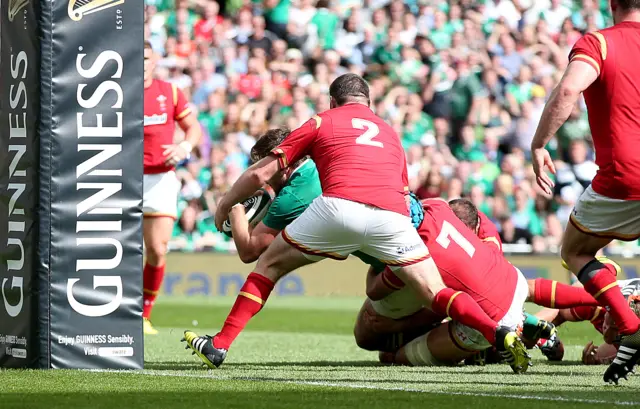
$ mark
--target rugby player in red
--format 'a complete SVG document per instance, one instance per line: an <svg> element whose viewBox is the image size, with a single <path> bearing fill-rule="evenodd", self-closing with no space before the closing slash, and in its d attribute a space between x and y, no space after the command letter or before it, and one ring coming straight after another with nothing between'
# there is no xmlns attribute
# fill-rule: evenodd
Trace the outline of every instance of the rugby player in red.
<svg viewBox="0 0 640 409"><path fill-rule="evenodd" d="M615 239L636 241L640 236L640 156L637 151L640 144L640 117L637 112L640 101L640 74L637 69L640 56L640 0L610 0L615 26L601 31L588 33L575 44L569 56L570 62L562 79L547 103L531 145L533 166L539 186L550 195L553 184L545 168L555 174L553 162L545 147L569 116L581 93L584 93L599 170L592 183L581 196L575 206L564 234L561 252L562 258L584 286L611 314L622 336L621 345L616 358L604 373L603 381L617 383L620 378L626 378L640 359L640 319L631 311L616 282L615 268L595 259L596 252Z"/></svg>
<svg viewBox="0 0 640 409"><path fill-rule="evenodd" d="M144 333L150 335L158 333L150 323L151 312L163 279L165 270L165 258L174 223L177 216L177 202L180 189L180 183L175 174L175 166L190 155L191 150L199 142L201 135L201 128L185 97L175 85L153 78L153 72L155 67L154 56L150 43L145 42L144 53L144 154L143 233L146 252L146 263L143 271L144 303L143 307ZM178 144L174 143L176 122L185 133L185 139Z"/></svg>
<svg viewBox="0 0 640 409"><path fill-rule="evenodd" d="M439 199L428 199L423 201L424 207L424 219L418 228L418 233L429 249L445 284L455 297L459 294L468 293L492 319L514 331L523 323L523 306L528 294L527 281L520 271L507 261L501 253L483 243L455 214L446 201ZM399 364L422 365L432 365L455 364L479 351L486 349L492 345L477 331L452 318L452 321L443 324L425 334L414 339L394 353L380 358L385 361ZM404 289L400 289L403 285L390 270L386 269L367 289L367 294L374 304L398 289L398 297L404 291L404 297L416 298ZM449 312L446 308L444 311L433 310L442 317L450 316ZM520 364L513 361L510 356L504 355L513 368ZM518 371L528 369L527 365Z"/></svg>
<svg viewBox="0 0 640 409"><path fill-rule="evenodd" d="M278 172L308 154L316 163L323 192L295 221L288 225L260 257L254 272L249 275L221 331L215 337L200 336L185 330L185 342L210 367L217 367L222 363L231 344L252 317L260 311L278 279L295 269L327 257L342 260L352 253L359 250L391 266L402 280L415 291L428 307L439 313L445 313L480 331L485 338L502 350L508 350L514 361L528 363L526 352L515 332L501 326L488 316L468 294L446 288L427 248L413 226L409 215L406 159L400 140L391 127L371 111L368 84L356 74L344 74L330 85L331 109L312 118L288 136L272 155L259 161L244 173L220 202L215 215L216 224L219 228L227 217L232 206L250 196Z"/></svg>

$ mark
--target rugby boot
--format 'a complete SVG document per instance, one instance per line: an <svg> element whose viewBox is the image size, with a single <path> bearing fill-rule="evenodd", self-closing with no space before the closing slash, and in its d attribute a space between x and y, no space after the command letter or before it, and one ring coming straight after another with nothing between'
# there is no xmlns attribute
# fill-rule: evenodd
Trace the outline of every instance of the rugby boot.
<svg viewBox="0 0 640 409"><path fill-rule="evenodd" d="M151 323L147 318L143 318L143 329L144 335L157 335L159 331L155 329Z"/></svg>
<svg viewBox="0 0 640 409"><path fill-rule="evenodd" d="M619 379L627 379L628 373L633 373L635 365L640 361L640 329L633 334L622 336L617 354L615 358L604 373L603 380L607 383L615 383L617 386Z"/></svg>
<svg viewBox="0 0 640 409"><path fill-rule="evenodd" d="M553 361L562 361L564 354L564 347L562 341L558 337L556 333L548 339L542 338L539 339L537 345L542 353L548 360Z"/></svg>
<svg viewBox="0 0 640 409"><path fill-rule="evenodd" d="M185 349L191 349L193 354L197 355L202 360L203 364L212 369L219 367L225 359L228 351L225 349L213 347L213 337L209 335L199 336L194 332L186 330L184 333L184 338L180 341L188 343Z"/></svg>
<svg viewBox="0 0 640 409"><path fill-rule="evenodd" d="M496 347L500 354L507 362L515 373L518 374L526 372L529 366L531 366L531 357L528 353L525 346L520 338L515 331L513 331L507 327L499 327L496 331Z"/></svg>

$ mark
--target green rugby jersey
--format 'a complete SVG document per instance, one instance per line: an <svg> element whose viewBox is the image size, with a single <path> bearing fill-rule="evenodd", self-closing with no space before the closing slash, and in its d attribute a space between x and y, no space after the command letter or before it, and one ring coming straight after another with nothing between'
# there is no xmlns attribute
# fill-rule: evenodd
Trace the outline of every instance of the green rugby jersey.
<svg viewBox="0 0 640 409"><path fill-rule="evenodd" d="M316 198L322 194L322 190L317 169L313 160L307 160L297 169L293 173L278 194L272 203L267 213L262 221L266 226L275 230L282 230L302 214ZM358 251L353 254L367 264L372 265L379 273L383 270L385 265L375 258L367 255Z"/></svg>
<svg viewBox="0 0 640 409"><path fill-rule="evenodd" d="M282 230L304 212L314 199L322 194L321 186L318 173L315 164L312 160L307 160L297 169L293 173L278 194L272 203L267 213L262 221L267 227L277 230Z"/></svg>

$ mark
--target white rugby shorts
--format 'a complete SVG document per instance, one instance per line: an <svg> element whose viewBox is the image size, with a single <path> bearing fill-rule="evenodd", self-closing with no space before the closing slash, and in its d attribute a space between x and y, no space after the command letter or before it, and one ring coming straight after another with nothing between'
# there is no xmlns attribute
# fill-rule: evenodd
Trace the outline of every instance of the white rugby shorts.
<svg viewBox="0 0 640 409"><path fill-rule="evenodd" d="M524 303L526 302L529 292L527 281L523 274L516 268L518 275L518 279L513 300L509 309L503 318L497 323L501 326L505 326L515 331L524 322ZM480 351L490 347L491 345L483 336L479 331L464 325L456 321L450 321L450 333L453 337L456 344L463 349L473 351Z"/></svg>
<svg viewBox="0 0 640 409"><path fill-rule="evenodd" d="M311 260L316 261L325 258L344 260L352 253L359 250L377 259L395 269L416 263L429 258L429 251L412 224L408 216L339 198L321 196L315 199L307 209L283 231L283 237L288 243L302 252Z"/></svg>
<svg viewBox="0 0 640 409"><path fill-rule="evenodd" d="M576 229L586 234L601 237L621 240L626 241L633 241L640 238L640 201L635 201L618 199L614 199L598 194L589 186L583 193L576 204L570 217L570 221Z"/></svg>
<svg viewBox="0 0 640 409"><path fill-rule="evenodd" d="M143 213L145 217L169 217L175 219L177 218L177 203L181 185L174 171L164 172L166 173L152 174L145 174L143 177Z"/></svg>

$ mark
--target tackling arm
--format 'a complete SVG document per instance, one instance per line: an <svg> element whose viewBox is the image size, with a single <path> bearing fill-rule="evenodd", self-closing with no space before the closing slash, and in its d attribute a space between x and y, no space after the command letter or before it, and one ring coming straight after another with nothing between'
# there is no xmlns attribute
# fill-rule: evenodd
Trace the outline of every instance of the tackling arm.
<svg viewBox="0 0 640 409"><path fill-rule="evenodd" d="M275 156L271 155L262 159L247 169L239 178L228 192L222 198L216 210L215 219L216 227L221 231L222 224L227 217L232 207L236 204L248 198L265 184L280 170L278 160Z"/></svg>

